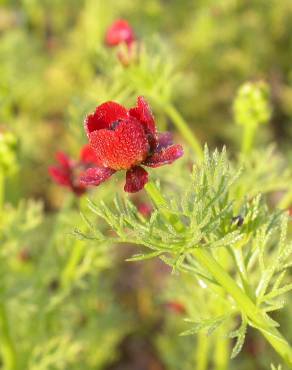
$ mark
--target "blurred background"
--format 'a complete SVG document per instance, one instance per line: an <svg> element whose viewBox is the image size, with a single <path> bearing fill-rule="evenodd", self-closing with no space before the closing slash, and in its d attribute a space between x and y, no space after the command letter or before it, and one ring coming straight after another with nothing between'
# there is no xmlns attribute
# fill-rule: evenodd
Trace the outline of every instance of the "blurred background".
<svg viewBox="0 0 292 370"><path fill-rule="evenodd" d="M178 277L159 261L124 262L136 249L132 247L115 248L78 241L71 233L81 223L80 210L86 213L86 196L79 197L53 182L48 173L48 167L55 163L55 152L62 151L78 161L80 149L86 142L83 124L84 116L105 100L115 100L129 107L135 105L136 95L144 95L151 104L159 129L173 131L176 141L188 144L176 127L173 106L180 113L201 143L207 142L211 148L227 146L231 157L236 157L241 140L242 128L234 123L233 102L239 87L245 82L265 81L270 91L271 118L268 124L262 126L255 139L256 147L260 148L274 142L288 164L292 158L290 145L292 134L292 0L135 0L0 0L0 161L3 202L0 195L0 343L3 347L1 367L6 370L104 369L115 370L246 369L269 369L271 362L276 361L267 344L253 332L248 333L242 353L226 367L216 367L210 355L209 367L198 365L200 356L196 349L198 338L178 336L185 329L184 314L212 305L202 292L194 292L189 277ZM124 47L109 48L105 43L106 32L114 21L123 18L133 27L138 46L132 54ZM96 199L108 199L122 187L118 179L92 191ZM142 195L132 197L141 212L148 216L151 212ZM285 335L292 340L288 309L282 315ZM175 166L177 175L184 165L195 158L190 151L183 163ZM160 172L169 182L174 181L166 168ZM283 167L277 167L280 175Z"/></svg>

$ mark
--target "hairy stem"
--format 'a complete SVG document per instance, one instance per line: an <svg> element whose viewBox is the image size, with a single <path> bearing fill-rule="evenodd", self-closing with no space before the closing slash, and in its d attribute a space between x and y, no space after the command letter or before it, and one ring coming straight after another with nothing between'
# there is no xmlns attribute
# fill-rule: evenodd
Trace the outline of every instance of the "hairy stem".
<svg viewBox="0 0 292 370"><path fill-rule="evenodd" d="M218 328L218 329L215 336L215 341L214 362L214 370L227 370L228 368L230 356L229 341L229 339L225 337L223 332L221 328Z"/></svg>
<svg viewBox="0 0 292 370"><path fill-rule="evenodd" d="M183 231L184 227L184 226L176 216L169 211L167 209L167 204L159 189L156 185L156 184L151 181L145 185L145 189L152 200L155 204L160 210L164 217L169 220L169 221L177 231Z"/></svg>
<svg viewBox="0 0 292 370"><path fill-rule="evenodd" d="M199 332L197 336L196 355L196 370L207 370L208 368L208 363L209 345L210 341L206 334L206 333Z"/></svg>
<svg viewBox="0 0 292 370"><path fill-rule="evenodd" d="M254 301L256 298L255 292L253 291L251 286L250 285L248 280L246 268L243 257L241 248L234 248L228 247L228 250L234 261L237 267L237 269L242 285L243 288L246 294Z"/></svg>
<svg viewBox="0 0 292 370"><path fill-rule="evenodd" d="M272 326L267 317L242 290L233 279L212 256L208 251L202 248L196 248L193 253L200 265L210 272L215 279L234 300L240 309L250 320L253 325L260 331L292 370L292 350L289 344L286 340L276 328Z"/></svg>

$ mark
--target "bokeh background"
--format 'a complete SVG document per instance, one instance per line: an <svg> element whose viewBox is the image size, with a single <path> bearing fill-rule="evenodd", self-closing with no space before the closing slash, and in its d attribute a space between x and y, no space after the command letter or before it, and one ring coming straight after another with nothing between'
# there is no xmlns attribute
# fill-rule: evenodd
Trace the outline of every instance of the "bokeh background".
<svg viewBox="0 0 292 370"><path fill-rule="evenodd" d="M80 208L86 212L86 197L77 198L66 189L57 186L48 176L48 166L55 162L55 151L63 151L78 159L80 147L87 142L82 125L85 115L105 100L116 100L128 106L133 106L137 95L144 95L150 101L160 130L172 130L177 141L184 141L163 106L171 103L185 119L201 143L207 142L211 148L227 146L231 157L235 156L240 146L242 131L234 122L232 107L237 90L246 81L265 81L270 89L271 119L256 136L256 146L263 147L274 141L289 164L292 152L290 147L292 132L292 2L288 0L135 0L0 0L0 136L0 161L5 177L5 206L0 219L0 286L2 318L0 322L3 337L14 343L19 370L99 369L118 370L180 370L197 369L196 337L178 337L185 327L182 319L186 309L196 312L197 293L193 292L192 281L185 277L179 280L158 260L139 263L124 262L134 251L133 247L115 248L97 247L94 242L85 244L70 234L81 223ZM106 29L118 18L126 19L132 26L141 45L141 62L127 68L120 62L116 50L104 44ZM253 332L248 332L247 341L239 358L232 361L228 368L255 370L268 369L275 356L264 341ZM117 180L95 190L95 198L107 199L122 186ZM292 330L288 307L281 318L286 336L292 338ZM139 206L145 202L143 194L133 198ZM167 168L161 172L170 177Z"/></svg>

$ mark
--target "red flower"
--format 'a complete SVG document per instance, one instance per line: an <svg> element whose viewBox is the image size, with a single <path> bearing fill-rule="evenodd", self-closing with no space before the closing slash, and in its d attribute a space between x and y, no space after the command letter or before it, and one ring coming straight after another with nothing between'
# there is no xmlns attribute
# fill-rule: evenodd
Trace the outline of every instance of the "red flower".
<svg viewBox="0 0 292 370"><path fill-rule="evenodd" d="M89 141L91 147L94 151L97 158L98 167L88 169L85 176L82 176L81 182L86 185L98 185L118 170L126 170L126 182L124 190L132 193L141 190L148 181L148 174L144 168L139 165L151 167L158 167L166 164L170 164L183 155L183 149L181 145L172 145L172 138L170 133L157 133L155 122L150 108L144 97L138 97L137 102L137 107L128 110L117 103L113 102L107 102L97 107L94 113L88 115L85 121L85 128Z"/></svg>
<svg viewBox="0 0 292 370"><path fill-rule="evenodd" d="M173 313L180 314L185 314L186 312L185 306L181 303L176 301L170 301L165 304L166 308L173 312Z"/></svg>
<svg viewBox="0 0 292 370"><path fill-rule="evenodd" d="M149 217L153 211L153 207L149 203L143 202L144 203L140 203L137 208L138 208L138 211L145 217Z"/></svg>
<svg viewBox="0 0 292 370"><path fill-rule="evenodd" d="M70 188L75 194L79 196L86 192L86 185L80 182L80 177L88 167L96 164L96 157L94 152L89 145L85 145L80 152L80 158L78 162L75 161L69 158L65 153L61 152L56 153L56 158L60 165L49 167L49 173L53 180L60 185L66 187Z"/></svg>
<svg viewBox="0 0 292 370"><path fill-rule="evenodd" d="M105 39L107 46L112 47L116 46L120 44L125 43L130 47L133 42L135 41L135 37L133 29L131 27L127 21L120 19L118 20L117 20L111 25L107 31Z"/></svg>

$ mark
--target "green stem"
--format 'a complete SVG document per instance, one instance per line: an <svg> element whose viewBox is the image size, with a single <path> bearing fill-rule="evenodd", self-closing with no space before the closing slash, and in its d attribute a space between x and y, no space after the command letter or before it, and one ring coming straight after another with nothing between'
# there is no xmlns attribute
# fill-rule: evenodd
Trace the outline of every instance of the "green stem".
<svg viewBox="0 0 292 370"><path fill-rule="evenodd" d="M222 268L208 251L201 248L196 248L193 252L197 260L201 265L203 267L209 271L217 281L235 301L240 309L260 331L278 353L285 361L292 370L292 350L288 343L278 330L274 327L272 327L268 320L261 311L245 293L240 288L229 274Z"/></svg>
<svg viewBox="0 0 292 370"><path fill-rule="evenodd" d="M242 144L242 153L245 153L243 154L248 155L250 152L253 146L255 136L257 128L257 124L253 123L255 124L246 124L244 127L243 137Z"/></svg>
<svg viewBox="0 0 292 370"><path fill-rule="evenodd" d="M199 160L202 160L204 156L204 153L200 143L196 136L182 116L176 108L170 103L165 102L161 102L161 99L158 98L153 96L153 99L157 102L172 121L185 140L189 143L190 147L193 149L197 156Z"/></svg>
<svg viewBox="0 0 292 370"><path fill-rule="evenodd" d="M4 302L0 303L0 347L2 356L3 366L4 364L3 369L8 370L16 370L17 368L17 363L16 352L11 338L10 333L7 314L6 308Z"/></svg>
<svg viewBox="0 0 292 370"><path fill-rule="evenodd" d="M36 284L34 287L35 290L41 292L40 299L40 304L38 320L34 321L33 331L41 333L35 336L37 341L39 341L39 336L43 336L44 332L47 333L51 325L52 310L50 311L47 310L48 300L48 296L43 294L43 280L42 278L43 272L46 267L46 262L49 255L52 251L54 249L57 238L63 226L63 219L64 215L70 210L75 200L74 194L68 193L66 197L63 201L62 205L55 217L51 232L50 237L48 241L41 261L38 265L37 274L39 275L36 280ZM67 216L70 217L70 215Z"/></svg>
<svg viewBox="0 0 292 370"><path fill-rule="evenodd" d="M222 331L222 329L218 328L217 333L216 331L215 341L214 362L214 370L227 370L228 368L229 360L230 356L229 345L229 339L227 338L226 337Z"/></svg>
<svg viewBox="0 0 292 370"><path fill-rule="evenodd" d="M256 297L254 292L248 281L246 267L244 261L244 259L242 253L242 248L234 248L228 247L228 250L234 261L237 267L237 270L239 274L239 276L241 280L242 286L247 295L254 301L255 301Z"/></svg>
<svg viewBox="0 0 292 370"><path fill-rule="evenodd" d="M209 343L209 339L205 333L200 332L197 336L196 355L196 370L207 370L208 368L208 363Z"/></svg>
<svg viewBox="0 0 292 370"><path fill-rule="evenodd" d="M224 290L232 297L243 314L249 318L251 324L259 330L272 346L275 350L283 359L292 370L292 350L289 344L286 340L276 328L272 326L268 318L243 290L238 285L235 281L216 260L209 251L203 248L194 248L193 254L198 262L204 269L208 271ZM167 209L167 202L154 184L150 182L145 187L149 195L156 205L165 207L166 210L164 216L171 222L173 215ZM182 231L184 226L180 220L177 217L174 226L178 225L180 231Z"/></svg>
<svg viewBox="0 0 292 370"><path fill-rule="evenodd" d="M152 200L155 204L160 210L163 215L173 226L177 231L182 231L184 230L184 226L177 217L177 216L173 214L169 211L167 209L167 204L165 200L157 186L151 181L145 185L145 189Z"/></svg>

